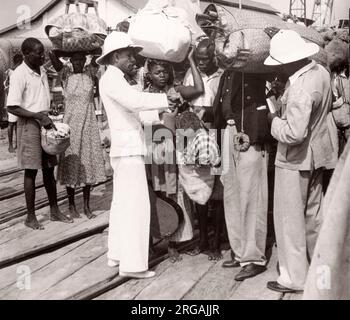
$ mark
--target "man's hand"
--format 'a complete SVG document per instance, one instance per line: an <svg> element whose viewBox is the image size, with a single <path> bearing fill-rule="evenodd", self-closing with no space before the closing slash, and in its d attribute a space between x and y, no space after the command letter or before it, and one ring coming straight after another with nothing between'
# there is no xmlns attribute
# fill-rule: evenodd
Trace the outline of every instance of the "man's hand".
<svg viewBox="0 0 350 320"><path fill-rule="evenodd" d="M268 27L264 29L264 31L270 38L271 40L272 38L272 37L280 31L281 30L275 27Z"/></svg>
<svg viewBox="0 0 350 320"><path fill-rule="evenodd" d="M247 62L251 54L251 50L249 49L238 49L237 51L236 60L242 62Z"/></svg>
<svg viewBox="0 0 350 320"><path fill-rule="evenodd" d="M193 46L191 46L190 49L188 56L188 60L190 61L194 61L194 52L195 50Z"/></svg>
<svg viewBox="0 0 350 320"><path fill-rule="evenodd" d="M53 129L57 130L51 118L45 114L44 113L40 113L40 117L39 122L40 120L40 126L45 127L43 128L48 129L55 128Z"/></svg>
<svg viewBox="0 0 350 320"><path fill-rule="evenodd" d="M279 116L276 114L278 113L268 113L267 118L269 123L271 124L274 118Z"/></svg>

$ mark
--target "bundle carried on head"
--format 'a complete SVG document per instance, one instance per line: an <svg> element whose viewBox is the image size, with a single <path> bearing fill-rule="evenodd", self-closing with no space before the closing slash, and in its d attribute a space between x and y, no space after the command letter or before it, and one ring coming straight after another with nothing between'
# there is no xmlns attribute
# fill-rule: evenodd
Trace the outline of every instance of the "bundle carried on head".
<svg viewBox="0 0 350 320"><path fill-rule="evenodd" d="M176 7L170 6L168 1L154 1L152 0L131 19L128 33L135 44L144 47L141 53L144 57L164 60L177 63L182 61L186 58L191 42L191 31L187 19L187 14L183 9Z"/></svg>
<svg viewBox="0 0 350 320"><path fill-rule="evenodd" d="M106 34L106 30L107 26L104 20L95 15L89 14L82 14L77 12L75 13L65 14L55 18L45 27L45 32L53 44L54 48L52 49L60 50L65 52L86 51L92 51L98 49L103 45Z"/></svg>
<svg viewBox="0 0 350 320"><path fill-rule="evenodd" d="M272 71L270 67L264 66L263 61L269 56L270 38L263 30L268 27L275 27L279 29L289 29L298 32L306 41L315 43L320 46L320 50L318 54L312 57L316 61L325 65L327 60L325 52L322 48L324 44L323 38L316 30L300 25L283 21L280 17L274 14L255 11L211 4L205 10L203 16L198 18L197 21L211 38L215 40L217 58L220 67L224 69L230 69L250 73L267 73Z"/></svg>

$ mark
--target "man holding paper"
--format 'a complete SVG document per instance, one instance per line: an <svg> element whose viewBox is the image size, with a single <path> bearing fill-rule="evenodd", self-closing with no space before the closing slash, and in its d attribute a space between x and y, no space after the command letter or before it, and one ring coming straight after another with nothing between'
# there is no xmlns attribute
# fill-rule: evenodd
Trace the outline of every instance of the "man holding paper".
<svg viewBox="0 0 350 320"><path fill-rule="evenodd" d="M272 290L280 292L295 292L303 290L310 261L312 257L322 219L322 191L323 169L334 165L334 149L327 123L327 117L331 107L332 97L330 83L330 74L325 68L308 58L319 51L317 44L307 43L294 31L286 30L279 31L272 37L270 47L270 56L265 60L265 64L279 68L280 73L289 77L282 100L282 113L281 118L274 113L268 115L271 122L271 133L278 142L278 146L275 165L274 222L278 253L280 275L276 281L268 282L267 287Z"/></svg>

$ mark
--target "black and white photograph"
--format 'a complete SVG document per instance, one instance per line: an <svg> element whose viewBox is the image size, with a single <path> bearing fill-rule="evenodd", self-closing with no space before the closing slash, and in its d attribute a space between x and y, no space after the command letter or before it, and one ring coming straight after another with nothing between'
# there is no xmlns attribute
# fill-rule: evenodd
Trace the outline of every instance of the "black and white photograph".
<svg viewBox="0 0 350 320"><path fill-rule="evenodd" d="M128 301L125 319L217 317L223 319L228 312L220 303L241 300L297 300L350 300L350 125L349 26L350 4L347 0L2 0L0 14L0 300L91 300ZM170 309L164 301L173 302Z"/></svg>

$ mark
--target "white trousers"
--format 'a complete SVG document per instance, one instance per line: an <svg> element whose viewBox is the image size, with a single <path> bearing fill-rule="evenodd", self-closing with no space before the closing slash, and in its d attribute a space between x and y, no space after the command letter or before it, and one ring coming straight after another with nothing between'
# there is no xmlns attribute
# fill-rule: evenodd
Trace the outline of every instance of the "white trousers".
<svg viewBox="0 0 350 320"><path fill-rule="evenodd" d="M109 259L120 261L119 270L125 272L140 272L148 270L149 241L150 227L150 202L144 161L141 156L132 156L130 157L111 157L111 165L114 171L113 180L113 196L110 213L108 243L108 251L107 255Z"/></svg>
<svg viewBox="0 0 350 320"><path fill-rule="evenodd" d="M312 171L294 171L277 167L276 166L275 171L274 215L274 221L279 263L280 275L278 279L278 283L291 289L302 290L304 286L309 266L309 262L312 257L319 230L322 220L321 210L322 200L322 184L323 170L319 169Z"/></svg>

